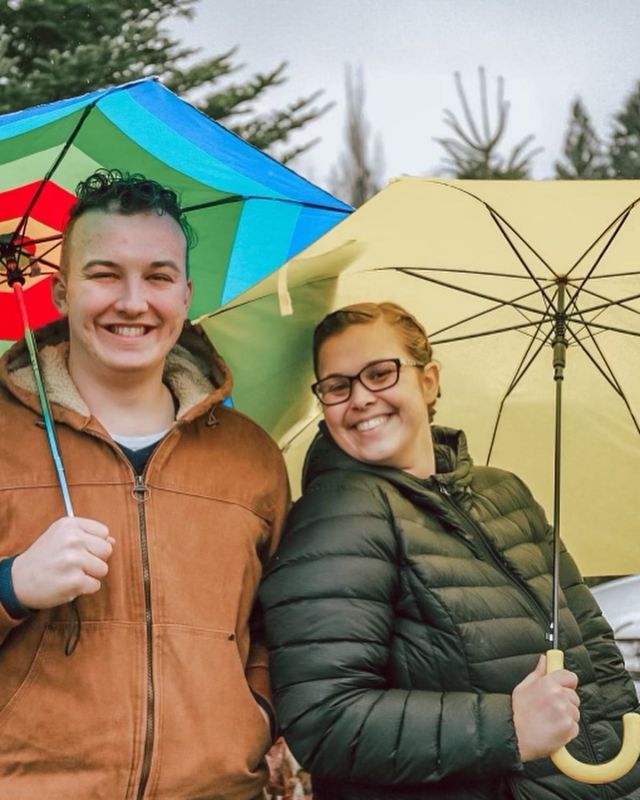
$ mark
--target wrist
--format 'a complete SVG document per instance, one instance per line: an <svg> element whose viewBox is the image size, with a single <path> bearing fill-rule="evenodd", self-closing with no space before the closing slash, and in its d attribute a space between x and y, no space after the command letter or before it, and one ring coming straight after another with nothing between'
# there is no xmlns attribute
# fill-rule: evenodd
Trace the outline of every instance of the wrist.
<svg viewBox="0 0 640 800"><path fill-rule="evenodd" d="M14 619L18 620L27 617L33 611L28 607L17 596L13 580L13 569L15 561L20 556L16 555L0 561L0 602L8 614Z"/></svg>

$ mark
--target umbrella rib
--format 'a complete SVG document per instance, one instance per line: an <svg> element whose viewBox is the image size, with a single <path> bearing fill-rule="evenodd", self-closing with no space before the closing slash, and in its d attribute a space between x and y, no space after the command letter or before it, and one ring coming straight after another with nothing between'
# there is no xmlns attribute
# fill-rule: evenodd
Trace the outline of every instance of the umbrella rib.
<svg viewBox="0 0 640 800"><path fill-rule="evenodd" d="M546 300L549 306L553 305L539 281L535 276L505 230L503 224L522 241L525 246L529 249L552 274L556 279L559 277L547 262L512 226L493 209L487 205L490 214L494 222L512 250L526 271L529 276L534 282L543 296Z"/></svg>
<svg viewBox="0 0 640 800"><path fill-rule="evenodd" d="M632 202L613 219L587 248L570 269L565 277L569 278L571 274L577 267L585 257L596 245L614 226L619 225L612 237L613 239L619 230L620 226L627 218L633 208L637 205L640 197ZM621 220L620 224L617 223Z"/></svg>
<svg viewBox="0 0 640 800"><path fill-rule="evenodd" d="M544 320L539 320L541 321L524 323L517 325L500 328L461 336L438 340L432 339L433 346L446 344L494 335L501 333L523 330L527 328L536 327L539 329L541 324ZM535 339L534 335L531 339Z"/></svg>
<svg viewBox="0 0 640 800"><path fill-rule="evenodd" d="M599 323L593 321L585 322L583 321L584 325L586 325L589 329L594 327L600 330L604 330L623 334L633 336L640 337L640 331L633 331Z"/></svg>
<svg viewBox="0 0 640 800"><path fill-rule="evenodd" d="M212 312L201 315L198 319L212 318L226 313L250 304L264 300L271 296L271 292L267 291L264 294L239 302L231 300L228 306L217 309ZM443 285L444 287L459 291L465 291L453 285L420 275L412 275L412 276ZM311 286L316 284L334 280L332 277L319 276L305 282L303 286ZM546 320L551 320L553 317L549 313L538 310L519 306L518 308L532 311L535 315L540 315ZM535 322L528 322L521 325L501 329L507 331L521 329L535 325ZM385 267L380 269L407 272L407 268L396 268ZM489 296L483 298L498 303L504 302L499 299ZM377 271L375 267L370 271ZM460 337L464 339L468 337Z"/></svg>
<svg viewBox="0 0 640 800"><path fill-rule="evenodd" d="M633 300L640 298L640 293L637 293L617 300L613 300L583 309L578 309L577 306L575 311L566 315L567 319L571 319L575 316L580 316L607 309L613 306L621 306L626 308L624 304ZM576 295L572 295L571 300L568 305L574 304L573 301ZM626 309L630 311L634 309Z"/></svg>
<svg viewBox="0 0 640 800"><path fill-rule="evenodd" d="M28 271L32 270L34 265L41 263L57 271L59 266L45 258L47 255L55 250L60 245L60 236L56 237L48 237L46 241L50 241L56 238L56 242L43 253L41 255L33 257L18 244L19 248L16 261L22 275L23 275ZM24 267L20 267L20 258L25 258L27 263ZM29 243L33 243L33 240Z"/></svg>
<svg viewBox="0 0 640 800"><path fill-rule="evenodd" d="M487 315L503 307L507 304L507 300L482 311L460 320L456 322L432 332L430 336L431 340L435 336L442 334L442 333ZM532 291L518 297L516 300L522 299L536 293L535 289Z"/></svg>
<svg viewBox="0 0 640 800"><path fill-rule="evenodd" d="M41 244L53 241L60 241L62 237L60 233L44 237L37 238L25 237L26 241L16 242L15 239L16 233L10 234L10 240L13 245L19 247L25 247L27 246Z"/></svg>
<svg viewBox="0 0 640 800"><path fill-rule="evenodd" d="M626 299L637 299L637 297L625 298L618 300L614 300L591 289L584 288L582 292L599 300L605 301L605 303L599 307L592 308L585 311L603 311L613 306L617 306L622 308L625 310L635 314L640 314L640 310L631 306L626 306ZM577 315L583 313L577 308L575 313ZM568 318L572 318L574 314L570 314Z"/></svg>
<svg viewBox="0 0 640 800"><path fill-rule="evenodd" d="M20 235L25 235L27 221L46 184L50 180L70 148L87 118L96 105L98 98L85 107L81 116L68 139L50 168L41 181L30 201L16 229L16 233Z"/></svg>
<svg viewBox="0 0 640 800"><path fill-rule="evenodd" d="M542 349L547 343L554 331L551 327L540 343L535 352L525 365L526 360L536 338L532 337L515 372L514 376L501 401L496 418L487 455L486 464L489 465L495 443L499 426L506 401L538 356ZM540 332L540 325L537 331Z"/></svg>
<svg viewBox="0 0 640 800"><path fill-rule="evenodd" d="M51 253L59 247L60 247L61 243L61 238L57 238L59 239L47 249L45 251L42 255L37 257L33 260L35 260L42 258L43 258Z"/></svg>
<svg viewBox="0 0 640 800"><path fill-rule="evenodd" d="M525 238L495 209L485 200L469 190L465 188L451 184L441 180L432 180L427 181L429 182L459 191L473 198L483 205L489 211L501 232L513 249L513 245L506 234L497 222L498 219L516 235L520 240L540 261L551 272L555 279L559 277L547 262ZM517 250L514 251L532 279L537 283L536 279L530 272L526 264L522 259ZM544 295L544 290L541 290Z"/></svg>
<svg viewBox="0 0 640 800"><path fill-rule="evenodd" d="M598 351L609 373L609 376L584 345L581 340L574 335L572 331L569 332L571 336L607 382L621 398L627 410L638 433L640 434L640 425L633 412L628 400L605 355L590 331L589 331L594 345Z"/></svg>
<svg viewBox="0 0 640 800"><path fill-rule="evenodd" d="M53 262L48 260L43 257L41 257L32 260L29 264L29 267L36 263L40 263L50 267L52 271L49 273L40 273L43 274L55 274L59 272L59 266Z"/></svg>
<svg viewBox="0 0 640 800"><path fill-rule="evenodd" d="M216 200L184 207L182 212L191 212L227 204L254 200L259 201L277 202L321 210L331 211L337 213L348 215L353 212L349 210L338 209L333 206L294 199L255 195L239 195L237 194Z"/></svg>
<svg viewBox="0 0 640 800"><path fill-rule="evenodd" d="M541 324L540 323L531 321L517 325L483 332L469 335L439 340L435 340L432 335L430 339L433 345L437 345L444 344L492 335L504 332L519 331ZM264 300L270 296L269 293L228 306L216 310L216 311L203 315L196 320L216 317L262 300ZM320 278L317 280L307 282L306 286L325 281L330 279L324 278ZM549 318L545 315L542 321Z"/></svg>
<svg viewBox="0 0 640 800"><path fill-rule="evenodd" d="M474 290L464 287L459 287L433 277L415 273L412 268L393 267L395 268L381 268L379 272L390 269L396 271L451 289L455 291L484 299L499 304L508 305L513 308L539 316L550 318L548 312L541 311L532 307L519 304L512 301L506 300ZM377 271L375 268L370 271Z"/></svg>
<svg viewBox="0 0 640 800"><path fill-rule="evenodd" d="M586 332L604 363L606 370L597 361L594 357L584 345L582 339L573 331L568 328L568 332L577 345L582 349L585 354L617 394L622 395L622 390L606 358L593 333L585 322L583 328Z"/></svg>
<svg viewBox="0 0 640 800"><path fill-rule="evenodd" d="M529 276L521 274L494 272L486 270L457 268L433 267L419 267L413 266L403 268L426 272L449 273L467 275L475 275L502 278L516 279L526 281L530 280ZM398 269L398 267L389 267L385 268L379 268L380 270L389 269Z"/></svg>
<svg viewBox="0 0 640 800"><path fill-rule="evenodd" d="M601 262L603 258L629 216L635 203L625 210L617 219L619 221L608 240L590 269L581 281L571 299L567 305L566 310L570 310L571 306L575 306L577 299L586 283ZM567 274L567 278L585 256L616 222L615 219L611 224L595 241L573 266Z"/></svg>
<svg viewBox="0 0 640 800"><path fill-rule="evenodd" d="M590 318L589 322L595 322L596 319L604 314L610 307L617 306L632 313L640 314L640 312L632 307L625 304L625 299L617 300L612 300L603 295L595 292L591 289L587 289L583 287L583 292L606 302L586 310L582 310L576 307L576 311L566 316L567 324L575 320L579 320L583 328L588 326L584 316L586 313L590 314ZM577 331L573 333L578 336L581 331Z"/></svg>
<svg viewBox="0 0 640 800"><path fill-rule="evenodd" d="M117 86L109 89L96 98L84 108L82 113L72 132L48 171L43 178L30 201L16 230L20 235L24 235L27 221L46 184L51 178L66 155L92 110L97 106L99 102L107 96L116 92L121 91L127 87L123 86ZM137 81L133 81L130 83L137 83Z"/></svg>
<svg viewBox="0 0 640 800"><path fill-rule="evenodd" d="M621 389L617 382L613 373L609 374L603 368L597 361L584 345L582 341L574 332L569 330L569 333L571 337L582 350L590 361L615 392L616 394L621 395L622 393ZM598 346L592 333L587 329L590 337L604 361L608 369L611 371L609 366L601 350Z"/></svg>
<svg viewBox="0 0 640 800"><path fill-rule="evenodd" d="M209 201L205 203L197 204L183 207L182 212L190 212L222 205L244 201L245 197L242 195L235 194L224 197L217 200Z"/></svg>
<svg viewBox="0 0 640 800"><path fill-rule="evenodd" d="M45 250L45 252L38 256L32 258L28 256L28 261L27 268L31 268L34 264L39 262L51 267L58 269L58 265L54 264L54 263L47 260L46 257L60 246L60 240L59 240L49 248Z"/></svg>
<svg viewBox="0 0 640 800"><path fill-rule="evenodd" d="M605 313L605 310L602 310L595 315L588 323L577 315L571 318L568 322L572 322L575 320L579 320L579 327L577 324L575 330L567 324L567 329L571 329L573 336L576 338L582 337L583 331L587 330L589 336L595 335L592 332L588 331L588 326Z"/></svg>
<svg viewBox="0 0 640 800"><path fill-rule="evenodd" d="M640 275L640 270L635 270L633 271L624 272L616 273L609 273L602 275L592 275L590 279L592 281L596 280L600 280L612 278L627 277L635 277Z"/></svg>

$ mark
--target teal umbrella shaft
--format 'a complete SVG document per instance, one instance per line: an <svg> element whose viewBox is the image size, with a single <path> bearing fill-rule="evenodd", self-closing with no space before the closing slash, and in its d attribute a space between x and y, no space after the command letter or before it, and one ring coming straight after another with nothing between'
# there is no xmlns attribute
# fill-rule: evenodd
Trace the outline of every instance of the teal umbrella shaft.
<svg viewBox="0 0 640 800"><path fill-rule="evenodd" d="M63 499L66 515L70 517L74 516L64 468L56 438L52 415L42 379L34 336L29 324L23 290L20 282L15 282L13 288L23 325L24 337L28 351L35 381L50 451L56 472Z"/></svg>

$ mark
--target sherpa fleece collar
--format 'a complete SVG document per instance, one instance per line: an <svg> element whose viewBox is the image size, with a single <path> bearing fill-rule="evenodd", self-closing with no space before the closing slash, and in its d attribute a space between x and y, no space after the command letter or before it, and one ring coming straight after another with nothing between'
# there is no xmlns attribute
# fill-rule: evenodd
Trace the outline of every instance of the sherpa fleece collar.
<svg viewBox="0 0 640 800"><path fill-rule="evenodd" d="M201 329L186 322L181 337L167 357L164 373L164 379L178 400L178 419L190 419L221 402L229 395L232 384L231 374L226 364L206 338ZM60 320L38 331L40 369L51 407L57 405L81 417L83 425L92 414L79 393L69 373L67 364L69 347L67 320ZM15 397L39 412L39 407L35 382L25 342L17 342L0 360L0 380Z"/></svg>

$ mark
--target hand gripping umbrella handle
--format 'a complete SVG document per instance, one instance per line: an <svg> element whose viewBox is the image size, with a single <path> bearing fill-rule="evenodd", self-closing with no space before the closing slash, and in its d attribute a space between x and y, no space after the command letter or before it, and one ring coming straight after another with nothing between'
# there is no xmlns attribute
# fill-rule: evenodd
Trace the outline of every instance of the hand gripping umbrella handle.
<svg viewBox="0 0 640 800"><path fill-rule="evenodd" d="M634 713L628 713L623 716L623 742L620 752L614 758L607 762L599 764L587 764L579 761L572 756L564 746L560 748L551 754L550 758L556 767L567 776L579 782L591 784L602 784L616 780L626 774L635 764L640 754L640 714ZM562 651L557 649L550 649L546 654L546 668L547 674L562 669L564 665L564 655Z"/></svg>

